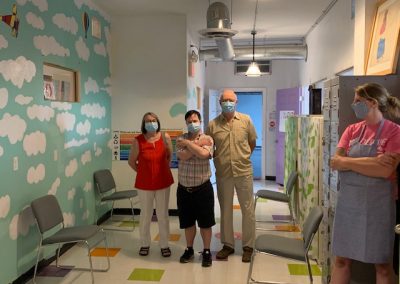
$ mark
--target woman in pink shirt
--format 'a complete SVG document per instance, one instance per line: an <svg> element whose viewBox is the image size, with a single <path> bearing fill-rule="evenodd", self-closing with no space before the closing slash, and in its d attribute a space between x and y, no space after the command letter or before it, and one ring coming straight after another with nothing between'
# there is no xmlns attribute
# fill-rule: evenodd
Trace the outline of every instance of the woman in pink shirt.
<svg viewBox="0 0 400 284"><path fill-rule="evenodd" d="M331 160L331 169L339 171L340 188L336 206L332 240L332 252L336 257L330 283L349 283L351 274L351 264L352 260L375 264L376 272L376 283L394 283L393 271L391 264L393 251L395 216L395 198L394 189L397 188L395 170L400 160L400 126L395 123L384 118L385 114L394 117L400 117L400 102L397 98L390 96L385 88L375 83L369 83L356 88L354 100L352 107L357 117L363 121L348 126L340 139L335 156Z"/></svg>

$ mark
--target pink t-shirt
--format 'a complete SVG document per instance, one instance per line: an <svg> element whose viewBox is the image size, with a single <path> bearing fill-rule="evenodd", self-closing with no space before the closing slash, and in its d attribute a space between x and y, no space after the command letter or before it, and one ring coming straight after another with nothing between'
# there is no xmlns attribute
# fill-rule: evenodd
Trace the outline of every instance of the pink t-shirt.
<svg viewBox="0 0 400 284"><path fill-rule="evenodd" d="M361 121L361 122L353 124L347 127L341 137L337 147L345 149L347 154L348 154L351 145L356 142L361 133L363 128L366 126L363 136L359 142L364 145L369 145L373 144L376 133L380 123L373 125L366 125L366 121ZM385 120L378 143L377 152L378 155L387 152L396 153L400 153L400 125L397 124L389 120Z"/></svg>

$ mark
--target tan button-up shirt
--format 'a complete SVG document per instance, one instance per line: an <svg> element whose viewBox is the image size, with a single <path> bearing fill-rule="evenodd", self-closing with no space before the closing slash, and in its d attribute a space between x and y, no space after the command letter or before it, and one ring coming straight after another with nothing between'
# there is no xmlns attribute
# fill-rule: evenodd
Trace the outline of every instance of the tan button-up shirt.
<svg viewBox="0 0 400 284"><path fill-rule="evenodd" d="M222 114L221 114L209 123L206 134L211 136L214 140L215 148L214 156L213 160L216 168L216 177L236 177L249 175L253 174L253 170L250 158L251 154L251 150L249 142L255 143L257 136L255 129L250 117L248 115L237 112L236 111L234 117L229 123Z"/></svg>

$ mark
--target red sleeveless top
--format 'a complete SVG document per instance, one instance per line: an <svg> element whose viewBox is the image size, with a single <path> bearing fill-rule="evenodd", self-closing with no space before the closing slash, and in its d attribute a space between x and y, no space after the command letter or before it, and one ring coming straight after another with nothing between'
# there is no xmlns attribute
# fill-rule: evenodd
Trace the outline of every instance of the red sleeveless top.
<svg viewBox="0 0 400 284"><path fill-rule="evenodd" d="M135 186L136 188L144 190L156 190L163 189L171 185L174 181L167 159L167 150L161 134L159 141L158 140L153 143L148 143L143 134L136 137L139 145L139 149L137 171Z"/></svg>

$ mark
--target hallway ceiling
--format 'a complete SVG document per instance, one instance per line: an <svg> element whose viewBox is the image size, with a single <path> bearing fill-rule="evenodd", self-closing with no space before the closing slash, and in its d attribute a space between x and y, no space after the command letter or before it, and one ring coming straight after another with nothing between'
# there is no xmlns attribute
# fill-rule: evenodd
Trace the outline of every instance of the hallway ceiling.
<svg viewBox="0 0 400 284"><path fill-rule="evenodd" d="M331 4L332 0L259 0L256 24L256 29L257 33L256 37L257 41L272 42L294 42L303 38L317 20ZM198 33L198 31L207 27L206 15L209 4L217 1L201 0L93 0L112 17L117 16L154 15L168 13L177 14L186 14L188 26L192 33ZM255 12L256 0L222 0L218 0L227 6L232 16L231 20L232 24L231 28L238 31L232 40L246 41L251 40L251 31L253 28ZM351 1L349 1L349 9L351 9ZM232 1L232 12L231 9L231 1Z"/></svg>

